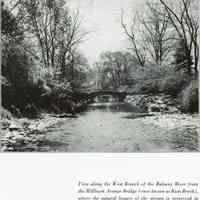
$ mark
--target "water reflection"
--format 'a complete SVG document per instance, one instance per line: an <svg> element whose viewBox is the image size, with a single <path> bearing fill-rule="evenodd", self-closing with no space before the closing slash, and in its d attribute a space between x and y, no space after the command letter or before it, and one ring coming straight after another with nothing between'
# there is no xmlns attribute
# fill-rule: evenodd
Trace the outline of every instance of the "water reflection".
<svg viewBox="0 0 200 200"><path fill-rule="evenodd" d="M94 99L94 103L100 103L115 102L119 102L119 99L115 97L114 97L111 95L98 95L100 96L96 96Z"/></svg>
<svg viewBox="0 0 200 200"><path fill-rule="evenodd" d="M126 113L135 112L143 112L143 110L138 107L132 105L128 103L122 102L116 102L112 101L114 102L99 103L101 102L90 104L88 107L88 111L99 109L97 110L103 110L113 112L128 112Z"/></svg>

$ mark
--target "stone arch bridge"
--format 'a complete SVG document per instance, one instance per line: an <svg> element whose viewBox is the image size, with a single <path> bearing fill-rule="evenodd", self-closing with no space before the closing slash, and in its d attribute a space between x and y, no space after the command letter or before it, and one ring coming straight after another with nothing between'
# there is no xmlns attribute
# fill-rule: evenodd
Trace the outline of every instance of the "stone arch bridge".
<svg viewBox="0 0 200 200"><path fill-rule="evenodd" d="M80 91L76 93L74 93L75 97L78 99L89 101L89 102L94 100L96 96L97 97L100 96L109 95L113 96L113 97L118 99L119 101L123 101L128 94L127 92L123 92L111 90L95 90L91 91L81 91L80 93Z"/></svg>

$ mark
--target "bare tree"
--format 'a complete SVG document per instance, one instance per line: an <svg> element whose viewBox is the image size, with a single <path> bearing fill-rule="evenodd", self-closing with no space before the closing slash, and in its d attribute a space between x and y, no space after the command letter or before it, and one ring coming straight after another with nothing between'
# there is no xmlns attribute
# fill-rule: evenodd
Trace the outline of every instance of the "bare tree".
<svg viewBox="0 0 200 200"><path fill-rule="evenodd" d="M142 66L144 66L146 61L146 48L143 40L139 42L136 37L136 30L135 25L137 24L136 22L138 19L138 15L136 14L133 19L131 24L130 28L124 23L123 10L121 13L121 24L123 28L126 35L130 41L133 47L132 48L134 52L139 64Z"/></svg>
<svg viewBox="0 0 200 200"><path fill-rule="evenodd" d="M147 9L148 15L146 18L142 18L141 21L143 25L143 34L145 39L148 52L156 64L161 65L163 61L167 59L168 56L172 49L172 45L170 45L170 34L168 30L169 30L169 21L167 13L164 11L163 13L161 6L157 3L153 3L147 2Z"/></svg>
<svg viewBox="0 0 200 200"><path fill-rule="evenodd" d="M46 0L42 1L38 0L21 0L20 6L21 4L20 10L25 20L25 29L27 32L27 36L34 40L36 39L36 43L38 43L38 47L42 58L42 62L46 69L48 69L51 73L56 67L61 69L66 67L66 59L70 58L69 56L75 47L82 39L85 34L82 34L80 30L80 19L78 11L74 16L65 5L65 1L61 0Z"/></svg>
<svg viewBox="0 0 200 200"><path fill-rule="evenodd" d="M71 66L73 67L74 57L74 52L76 52L76 48L79 43L83 41L84 37L89 33L87 32L81 32L80 25L81 27L80 15L79 17L79 12L77 12L73 15L75 16L70 16L70 19L66 14L64 22L70 24L66 27L65 25L60 26L59 28L60 32L59 45L59 52L60 50L59 59L59 63L61 70L61 71L65 71L65 68L70 65ZM68 61L68 64L65 62Z"/></svg>
<svg viewBox="0 0 200 200"><path fill-rule="evenodd" d="M94 66L97 70L99 75L98 80L99 86L100 84L103 88L107 88L111 87L115 89L127 84L130 76L130 72L132 67L137 64L137 60L133 55L128 52L119 51L113 52L107 51L109 52L104 52L100 55L100 59L99 62L95 63L95 66Z"/></svg>
<svg viewBox="0 0 200 200"><path fill-rule="evenodd" d="M191 8L192 0L179 0L179 4L180 6L178 10L173 9L166 1L162 0L160 0L161 3L164 7L168 15L169 19L171 23L175 29L178 36L180 40L184 46L183 50L186 58L182 63L179 63L178 68L179 69L184 68L182 67L187 68L188 73L191 74L192 72L192 66L194 63L194 70L197 75L198 71L199 51L198 41L197 43L198 37L198 29L199 31L198 19L195 19L195 18L192 13ZM194 56L194 59L192 59L192 56Z"/></svg>

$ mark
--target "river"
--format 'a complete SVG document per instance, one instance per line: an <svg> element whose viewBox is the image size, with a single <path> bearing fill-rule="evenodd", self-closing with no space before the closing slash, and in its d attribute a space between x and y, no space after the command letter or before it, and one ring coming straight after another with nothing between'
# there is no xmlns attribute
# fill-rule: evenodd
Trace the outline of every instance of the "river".
<svg viewBox="0 0 200 200"><path fill-rule="evenodd" d="M167 129L156 126L143 123L141 116L141 110L126 103L116 103L113 102L109 103L95 103L89 106L88 110L83 113L79 114L77 118L68 118L58 125L49 129L46 136L46 146L42 148L49 151L58 152L177 152L198 151L198 134L194 133L189 133L183 134L179 132L166 130Z"/></svg>

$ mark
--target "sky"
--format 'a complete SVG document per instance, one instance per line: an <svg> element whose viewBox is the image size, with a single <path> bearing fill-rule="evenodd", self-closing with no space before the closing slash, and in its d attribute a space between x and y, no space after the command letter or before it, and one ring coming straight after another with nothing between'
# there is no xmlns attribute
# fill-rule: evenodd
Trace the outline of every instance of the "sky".
<svg viewBox="0 0 200 200"><path fill-rule="evenodd" d="M121 26L120 17L121 19L121 10L124 9L124 18L126 22L129 22L136 11L138 9L141 7L145 0L68 0L68 6L72 9L79 9L82 21L82 29L85 31L90 31L90 34L86 37L84 42L79 47L80 51L85 55L89 62L91 64L98 60L100 53L107 51L115 51L126 50L128 46L128 42Z"/></svg>

